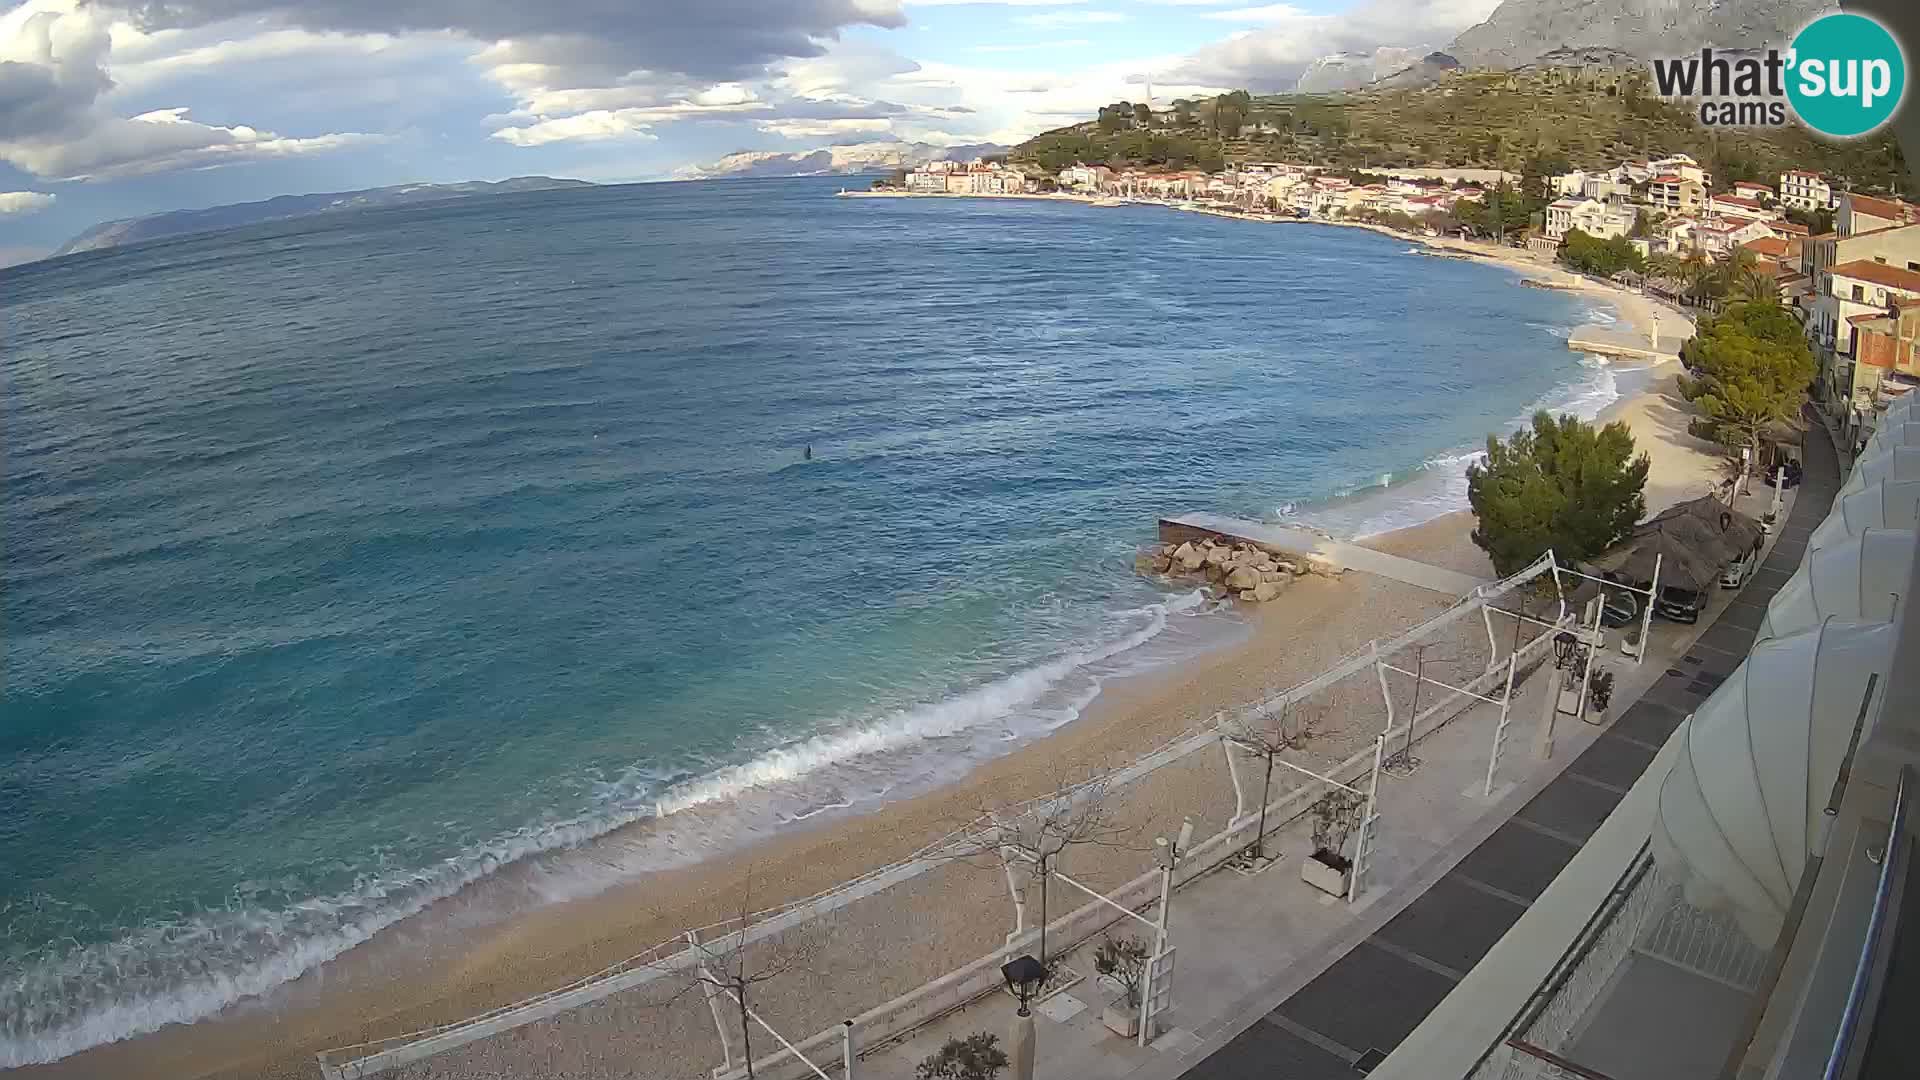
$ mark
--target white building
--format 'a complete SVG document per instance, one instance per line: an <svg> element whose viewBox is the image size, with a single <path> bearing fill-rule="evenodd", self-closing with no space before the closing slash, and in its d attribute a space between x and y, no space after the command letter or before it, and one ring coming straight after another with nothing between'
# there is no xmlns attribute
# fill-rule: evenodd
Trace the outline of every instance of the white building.
<svg viewBox="0 0 1920 1080"><path fill-rule="evenodd" d="M1778 211L1765 205L1756 199L1735 194L1720 194L1710 197L1707 206L1709 213L1716 215L1729 215L1770 220L1779 216Z"/></svg>
<svg viewBox="0 0 1920 1080"><path fill-rule="evenodd" d="M1568 231L1575 229L1600 239L1609 239L1626 236L1633 228L1638 218L1638 210L1632 207L1614 206L1596 200L1563 198L1549 205L1545 217L1545 229L1547 237L1556 241L1561 240Z"/></svg>
<svg viewBox="0 0 1920 1080"><path fill-rule="evenodd" d="M1778 201L1785 206L1812 210L1829 208L1834 204L1832 188L1821 174L1798 170L1791 170L1782 174L1779 183Z"/></svg>
<svg viewBox="0 0 1920 1080"><path fill-rule="evenodd" d="M1086 189L1099 189L1111 175L1111 170L1105 166L1089 166L1082 164L1076 164L1059 172L1058 181L1064 187Z"/></svg>

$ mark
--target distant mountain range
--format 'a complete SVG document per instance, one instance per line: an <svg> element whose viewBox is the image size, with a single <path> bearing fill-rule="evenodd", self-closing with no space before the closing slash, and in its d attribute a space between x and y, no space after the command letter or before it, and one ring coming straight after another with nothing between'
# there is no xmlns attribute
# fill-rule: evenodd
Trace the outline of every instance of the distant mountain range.
<svg viewBox="0 0 1920 1080"><path fill-rule="evenodd" d="M446 184L407 184L343 192L281 196L261 201L190 210L181 210L100 223L80 233L54 252L54 256L113 247L146 240L346 210L381 207L542 190L594 186L585 181L534 176L492 182L474 181Z"/></svg>
<svg viewBox="0 0 1920 1080"><path fill-rule="evenodd" d="M881 141L831 146L809 151L745 151L734 153L707 164L683 167L674 174L677 179L702 179L740 177L782 177L865 173L882 169L909 168L940 160L964 160L1007 153L1010 147L989 143L942 146L915 142Z"/></svg>
<svg viewBox="0 0 1920 1080"><path fill-rule="evenodd" d="M1590 63L1619 67L1640 66L1657 57L1688 55L1707 45L1726 50L1753 49L1785 44L1792 34L1818 14L1838 9L1834 0L1504 0L1485 21L1462 32L1445 49L1420 56L1420 50L1383 47L1371 53L1344 51L1318 59L1303 72L1295 89L1300 93L1328 93L1360 88L1391 89L1433 84L1455 67L1508 69Z"/></svg>
<svg viewBox="0 0 1920 1080"><path fill-rule="evenodd" d="M1750 49L1785 44L1792 34L1816 15L1838 9L1831 0L1541 0L1504 0L1485 21L1463 32L1444 51L1469 67L1515 68L1527 64L1560 47L1606 47L1645 61L1658 57L1687 55L1705 46L1727 49Z"/></svg>

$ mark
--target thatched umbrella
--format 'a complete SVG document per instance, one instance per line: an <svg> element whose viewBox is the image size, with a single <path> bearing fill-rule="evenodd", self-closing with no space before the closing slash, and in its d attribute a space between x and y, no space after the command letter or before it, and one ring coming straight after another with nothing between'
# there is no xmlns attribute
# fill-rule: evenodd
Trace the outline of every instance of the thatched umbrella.
<svg viewBox="0 0 1920 1080"><path fill-rule="evenodd" d="M1748 548L1734 531L1722 532L1709 523L1690 515L1681 515L1651 524L1650 529L1667 535L1700 557L1700 561L1721 565L1745 553Z"/></svg>
<svg viewBox="0 0 1920 1080"><path fill-rule="evenodd" d="M1663 584L1680 584L1699 589L1711 584L1718 576L1718 560L1710 556L1705 557L1692 546L1663 530L1654 530L1639 534L1618 548L1597 560L1595 564L1616 572L1621 577L1643 587L1652 583L1657 560Z"/></svg>
<svg viewBox="0 0 1920 1080"><path fill-rule="evenodd" d="M1676 504L1647 522L1641 528L1670 522L1683 517L1705 522L1720 540L1727 559L1751 551L1762 536L1758 523L1747 515L1731 509L1714 497L1709 495Z"/></svg>

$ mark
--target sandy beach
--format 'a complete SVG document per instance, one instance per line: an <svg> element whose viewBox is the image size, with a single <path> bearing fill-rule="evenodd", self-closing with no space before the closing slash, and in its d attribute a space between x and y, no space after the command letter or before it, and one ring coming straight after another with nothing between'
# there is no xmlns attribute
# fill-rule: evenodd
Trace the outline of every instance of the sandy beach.
<svg viewBox="0 0 1920 1080"><path fill-rule="evenodd" d="M1278 602L1234 612L1245 634L1240 642L1156 673L1109 683L1079 719L1054 734L980 766L956 783L890 805L881 813L788 827L770 840L620 885L593 897L498 915L485 882L389 930L269 995L192 1026L176 1026L18 1073L38 1077L313 1077L315 1051L453 1021L581 977L695 926L821 891L911 854L990 808L1041 795L1093 773L1125 765L1187 730L1319 672L1344 655L1445 609L1450 597L1351 572L1341 578L1301 577ZM1009 928L1006 886L997 869L961 861L846 908L819 928L808 975L765 983L755 1007L784 1029L807 1035L997 948ZM594 1043L660 1078L702 1076L720 1060L711 1018L699 993L663 984L523 1029L389 1076L522 1075ZM1722 468L1714 447L1685 433L1689 409L1674 391L1675 373L1662 371L1639 394L1612 405L1602 419L1625 421L1653 462L1647 489L1648 512L1713 489ZM1218 755L1196 755L1125 789L1115 813L1148 829L1192 813L1203 836L1220 827L1234 806ZM1461 511L1364 541L1369 547L1489 578L1492 566L1470 540L1472 515ZM1086 854L1073 873L1098 888L1139 874L1148 852L1125 845ZM1327 715L1310 753L1332 762L1367 744L1372 729ZM552 858L615 862L650 839L644 822ZM1652 300L1565 275L1569 284L1615 303L1624 322L1643 328L1656 310ZM1456 241L1413 240L1461 250L1544 276L1559 271L1525 253ZM535 895L542 861L502 872ZM1486 645L1471 641L1477 622L1457 645L1463 657ZM863 960L882 952L889 958L884 970Z"/></svg>

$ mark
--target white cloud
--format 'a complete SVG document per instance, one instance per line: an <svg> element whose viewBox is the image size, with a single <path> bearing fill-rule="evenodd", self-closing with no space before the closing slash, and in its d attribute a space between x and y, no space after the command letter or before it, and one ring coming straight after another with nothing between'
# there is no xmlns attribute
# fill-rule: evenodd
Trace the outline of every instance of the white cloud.
<svg viewBox="0 0 1920 1080"><path fill-rule="evenodd" d="M1276 23L1308 20L1317 18L1297 5L1278 3L1260 6L1237 8L1232 10L1203 12L1198 16L1207 19L1240 23Z"/></svg>
<svg viewBox="0 0 1920 1080"><path fill-rule="evenodd" d="M654 140L658 137L650 132L655 123L648 109L640 108L625 108L612 110L599 109L571 116L547 119L529 125L503 128L492 132L492 137L520 147L533 147L561 141L604 141L616 139Z"/></svg>
<svg viewBox="0 0 1920 1080"><path fill-rule="evenodd" d="M890 133L892 129L892 120L884 118L841 118L828 120L786 119L759 120L754 123L759 130L787 138L831 138L851 134Z"/></svg>
<svg viewBox="0 0 1920 1080"><path fill-rule="evenodd" d="M977 6L1001 6L1034 7L1064 6L1089 2L1087 0L901 0L905 7ZM1207 2L1222 2L1222 0L1207 0Z"/></svg>
<svg viewBox="0 0 1920 1080"><path fill-rule="evenodd" d="M114 114L107 101L115 83L107 68L115 40L153 50L152 36L114 29L108 9L79 6L74 0L32 0L0 17L0 160L40 177L76 180L107 178L186 168L202 168L330 150L377 138L361 133L330 133L309 137L290 137L242 124L223 126L188 119L186 107L153 110L130 118Z"/></svg>
<svg viewBox="0 0 1920 1080"><path fill-rule="evenodd" d="M0 215L25 214L33 213L51 206L56 200L55 194L33 191L0 192Z"/></svg>
<svg viewBox="0 0 1920 1080"><path fill-rule="evenodd" d="M1369 0L1346 10L1318 15L1285 3L1205 13L1209 16L1259 25L1260 29L1244 30L1189 55L1168 70L1169 77L1262 90L1291 90L1303 70L1316 59L1340 52L1372 53L1380 47L1442 48L1461 31L1485 19L1500 0Z"/></svg>
<svg viewBox="0 0 1920 1080"><path fill-rule="evenodd" d="M1018 16L1013 20L1021 24L1036 27L1055 27L1117 23L1131 20L1131 16L1120 12L1104 10L1068 10Z"/></svg>
<svg viewBox="0 0 1920 1080"><path fill-rule="evenodd" d="M97 116L84 132L55 139L34 139L0 142L0 159L37 176L67 180L99 180L183 169L211 168L258 160L319 153L382 140L382 136L360 133L333 133L312 137L288 137L242 125L227 127L204 124L187 119L187 108L172 108L149 112L130 118Z"/></svg>
<svg viewBox="0 0 1920 1080"><path fill-rule="evenodd" d="M976 53L1009 53L1047 51L1059 49L1087 47L1092 44L1091 39L1081 38L1060 40L973 46L969 51Z"/></svg>

